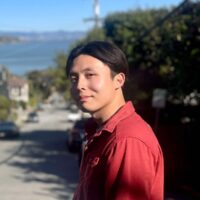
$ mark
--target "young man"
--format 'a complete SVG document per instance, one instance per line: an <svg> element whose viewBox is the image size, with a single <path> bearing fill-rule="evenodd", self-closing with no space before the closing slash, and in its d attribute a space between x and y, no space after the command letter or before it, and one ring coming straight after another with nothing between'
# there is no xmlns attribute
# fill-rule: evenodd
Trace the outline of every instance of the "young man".
<svg viewBox="0 0 200 200"><path fill-rule="evenodd" d="M81 166L80 173L80 180L74 196L74 200L163 200L164 168L162 151L154 133L150 127L136 112L131 102L126 102L122 91L128 72L128 66L126 58L123 52L115 45L107 42L95 41L82 46L78 46L72 50L68 58L66 70L67 74L71 81L71 93L77 104L82 110L90 113L92 117L86 125L86 134L88 142L84 150L84 155Z"/></svg>

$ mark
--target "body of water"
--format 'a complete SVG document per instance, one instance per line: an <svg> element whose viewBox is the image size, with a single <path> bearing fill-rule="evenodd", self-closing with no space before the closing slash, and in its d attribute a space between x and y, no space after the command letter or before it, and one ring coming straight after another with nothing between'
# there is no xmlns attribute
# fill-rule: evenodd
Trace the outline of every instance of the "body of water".
<svg viewBox="0 0 200 200"><path fill-rule="evenodd" d="M10 44L0 44L0 64L4 65L11 73L18 75L23 75L29 71L46 69L46 68L55 66L54 60L57 54L60 53L67 53L69 45L73 42L71 41L67 41L63 40L65 41L57 41L33 42L29 42Z"/></svg>

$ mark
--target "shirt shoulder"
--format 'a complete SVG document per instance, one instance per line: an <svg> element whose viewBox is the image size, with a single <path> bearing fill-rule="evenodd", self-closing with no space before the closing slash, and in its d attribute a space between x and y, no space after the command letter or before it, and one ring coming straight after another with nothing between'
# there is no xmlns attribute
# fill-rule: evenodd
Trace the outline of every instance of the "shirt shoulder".
<svg viewBox="0 0 200 200"><path fill-rule="evenodd" d="M122 120L117 124L113 133L114 133L116 140L116 142L124 139L135 140L142 143L148 148L152 151L152 153L156 155L160 152L157 151L160 151L160 146L156 136L151 127L142 117L135 112L126 118Z"/></svg>

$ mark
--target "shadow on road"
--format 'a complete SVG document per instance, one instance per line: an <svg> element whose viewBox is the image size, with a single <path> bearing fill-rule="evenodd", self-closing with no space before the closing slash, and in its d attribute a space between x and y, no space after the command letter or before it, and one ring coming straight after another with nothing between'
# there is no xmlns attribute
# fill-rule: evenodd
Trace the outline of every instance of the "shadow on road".
<svg viewBox="0 0 200 200"><path fill-rule="evenodd" d="M16 168L16 167L23 171L23 177L20 172L20 174L16 174L15 177L17 179L22 179L22 181L33 184L41 184L42 190L36 191L34 193L41 196L45 196L51 194L56 198L54 199L64 200L71 199L71 196L75 189L77 183L78 177L78 163L76 155L68 153L65 143L66 141L66 134L64 131L60 131L38 130L39 131L27 132L22 134L20 139L23 141L23 148L19 151L17 156L9 164Z"/></svg>

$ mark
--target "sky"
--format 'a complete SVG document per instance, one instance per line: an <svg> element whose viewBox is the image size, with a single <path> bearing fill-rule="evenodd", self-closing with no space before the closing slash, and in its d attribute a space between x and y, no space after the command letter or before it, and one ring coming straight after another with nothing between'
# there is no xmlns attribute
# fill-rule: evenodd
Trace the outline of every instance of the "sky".
<svg viewBox="0 0 200 200"><path fill-rule="evenodd" d="M0 31L27 31L25 32L34 31L40 32L45 31L55 31L59 30L74 31L86 31L91 28L95 24L92 22L84 22L83 18L84 19L93 16L93 0L0 0ZM175 6L181 3L184 0L99 0L100 6L100 17L103 18L109 14L116 12L121 12L131 10L138 8L146 9L149 8L153 8L168 7Z"/></svg>

